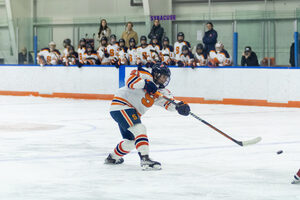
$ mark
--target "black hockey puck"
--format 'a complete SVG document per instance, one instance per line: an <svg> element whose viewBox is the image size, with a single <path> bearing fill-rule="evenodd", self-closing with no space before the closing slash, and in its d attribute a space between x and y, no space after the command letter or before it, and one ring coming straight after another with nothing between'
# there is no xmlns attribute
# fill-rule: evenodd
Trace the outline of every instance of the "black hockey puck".
<svg viewBox="0 0 300 200"><path fill-rule="evenodd" d="M277 151L277 154L282 154L283 152L284 151L281 150Z"/></svg>

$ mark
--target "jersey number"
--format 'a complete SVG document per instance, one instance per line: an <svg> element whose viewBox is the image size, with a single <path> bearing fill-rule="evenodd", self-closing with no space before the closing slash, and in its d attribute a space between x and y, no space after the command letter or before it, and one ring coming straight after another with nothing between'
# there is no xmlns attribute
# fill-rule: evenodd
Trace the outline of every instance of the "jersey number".
<svg viewBox="0 0 300 200"><path fill-rule="evenodd" d="M144 106L147 107L151 107L154 103L154 98L149 95L151 94L146 93L145 97L144 98L143 97L141 101Z"/></svg>
<svg viewBox="0 0 300 200"><path fill-rule="evenodd" d="M179 52L180 48L178 45L176 48L176 53L177 55L181 52Z"/></svg>
<svg viewBox="0 0 300 200"><path fill-rule="evenodd" d="M113 57L114 55L114 50L112 49L110 49L110 56Z"/></svg>

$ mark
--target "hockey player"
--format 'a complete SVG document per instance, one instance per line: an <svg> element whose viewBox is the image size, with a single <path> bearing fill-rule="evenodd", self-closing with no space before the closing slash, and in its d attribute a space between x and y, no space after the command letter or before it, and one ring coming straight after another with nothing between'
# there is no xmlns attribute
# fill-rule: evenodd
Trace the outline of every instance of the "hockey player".
<svg viewBox="0 0 300 200"><path fill-rule="evenodd" d="M119 48L119 44L118 46L116 35L112 34L110 37L110 42L108 46L107 47L107 51L109 55L110 64L114 64L115 61L118 60L118 56L117 53Z"/></svg>
<svg viewBox="0 0 300 200"><path fill-rule="evenodd" d="M118 55L119 63L121 65L126 65L128 61L127 59L127 55L128 49L125 45L125 40L121 38L119 41L119 47L117 55Z"/></svg>
<svg viewBox="0 0 300 200"><path fill-rule="evenodd" d="M194 55L194 67L199 66L206 66L207 64L207 55L205 51L204 52L204 48L203 44L199 43L198 45L197 43L196 49L196 53Z"/></svg>
<svg viewBox="0 0 300 200"><path fill-rule="evenodd" d="M134 38L131 38L129 41L129 46L130 46L127 52L127 58L129 62L130 65L136 65L137 63L137 55L136 42Z"/></svg>
<svg viewBox="0 0 300 200"><path fill-rule="evenodd" d="M154 60L152 56L153 56L152 53L154 50L152 46L147 44L147 40L146 36L141 36L140 41L141 45L137 48L137 64L141 66L143 65L147 65L145 66L149 67L154 64Z"/></svg>
<svg viewBox="0 0 300 200"><path fill-rule="evenodd" d="M102 65L109 65L110 63L109 56L110 56L108 52L107 51L108 40L106 36L101 37L100 46L97 51L97 55L99 60Z"/></svg>
<svg viewBox="0 0 300 200"><path fill-rule="evenodd" d="M77 51L78 52L79 62L83 62L83 56L86 51L86 41L83 37L81 40L80 38L79 45Z"/></svg>
<svg viewBox="0 0 300 200"><path fill-rule="evenodd" d="M79 65L78 53L76 52L75 51L73 46L71 44L68 48L68 52L67 57L66 55L63 59L63 65L67 66L74 65Z"/></svg>
<svg viewBox="0 0 300 200"><path fill-rule="evenodd" d="M65 39L63 42L63 46L64 48L62 56L61 60L62 58L62 61L64 57L65 58L68 54L68 47L71 46L71 40L69 39Z"/></svg>
<svg viewBox="0 0 300 200"><path fill-rule="evenodd" d="M162 49L160 53L161 61L167 65L173 65L175 64L174 59L174 54L173 50L174 52L173 46L170 46L169 43L169 39L168 37L164 37L163 40L163 45Z"/></svg>
<svg viewBox="0 0 300 200"><path fill-rule="evenodd" d="M224 45L220 42L217 42L215 46L215 49L217 50L211 50L209 53L209 61L208 65L213 67L220 66L231 66L232 62L231 63L231 58L228 52L224 49Z"/></svg>
<svg viewBox="0 0 300 200"><path fill-rule="evenodd" d="M87 44L86 47L86 53L84 53L83 62L82 64L87 65L94 65L98 64L98 59L97 54L94 50L92 46L93 45Z"/></svg>
<svg viewBox="0 0 300 200"><path fill-rule="evenodd" d="M56 45L53 41L49 43L49 48L45 48L40 51L37 56L37 61L41 66L48 65L55 65L59 64L60 56L61 55L59 51L56 49Z"/></svg>
<svg viewBox="0 0 300 200"><path fill-rule="evenodd" d="M127 154L132 150L136 148L140 157L142 170L161 170L161 165L160 163L149 158L149 143L146 128L141 122L140 118L153 104L161 106L170 111L177 110L179 114L186 116L189 115L190 110L189 105L183 102L178 102L176 106L158 95L157 96L157 91L171 98L173 98L171 93L166 88L170 80L170 76L171 74L169 68L163 64L155 64L150 72L140 67L136 70L132 71L130 76L126 83L126 86L119 89L116 93L112 101L110 111L111 116L118 124L122 136L124 140L119 143L113 151L113 152L109 154L105 161L106 164L120 164L124 162L123 156Z"/></svg>
<svg viewBox="0 0 300 200"><path fill-rule="evenodd" d="M293 179L292 184L300 184L300 168L298 172L297 173L297 174L294 175L294 181Z"/></svg>
<svg viewBox="0 0 300 200"><path fill-rule="evenodd" d="M175 57L176 60L180 60L179 59L182 53L182 48L183 46L187 46L190 49L191 48L190 43L184 40L184 34L183 32L179 32L177 35L177 40L174 45Z"/></svg>
<svg viewBox="0 0 300 200"><path fill-rule="evenodd" d="M181 67L192 66L194 62L194 56L190 51L188 47L189 46L184 45L182 48L182 53L179 59L178 61L177 59L177 66Z"/></svg>

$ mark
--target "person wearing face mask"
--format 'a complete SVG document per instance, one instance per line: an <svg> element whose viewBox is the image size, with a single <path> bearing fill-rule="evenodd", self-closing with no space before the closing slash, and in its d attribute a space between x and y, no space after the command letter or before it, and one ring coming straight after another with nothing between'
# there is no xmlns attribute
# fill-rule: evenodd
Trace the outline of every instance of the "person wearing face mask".
<svg viewBox="0 0 300 200"><path fill-rule="evenodd" d="M38 65L39 63L41 66L50 65L55 65L59 64L60 59L61 55L59 51L59 50L56 49L56 43L52 41L52 42L49 43L49 48L45 48L40 51L37 56Z"/></svg>
<svg viewBox="0 0 300 200"><path fill-rule="evenodd" d="M126 27L126 29L122 34L121 39L122 37L125 41L125 45L128 49L130 47L129 42L130 39L133 38L134 38L135 42L136 40L136 46L138 43L138 35L133 29L133 24L132 22L128 22L126 25L125 29Z"/></svg>

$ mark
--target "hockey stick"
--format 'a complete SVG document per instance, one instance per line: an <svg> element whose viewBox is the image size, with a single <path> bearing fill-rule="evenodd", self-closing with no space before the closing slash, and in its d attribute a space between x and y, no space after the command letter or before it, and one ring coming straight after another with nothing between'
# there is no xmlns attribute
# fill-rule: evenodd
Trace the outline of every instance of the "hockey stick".
<svg viewBox="0 0 300 200"><path fill-rule="evenodd" d="M262 139L261 137L257 137L253 139L244 141L239 141L233 138L217 128L212 125L190 111L189 113L190 115L203 123L216 131L227 138L228 139L232 141L241 146L243 146L252 145L257 143L261 141ZM157 94L165 99L175 105L177 105L177 103L173 100L165 96L159 92L155 93Z"/></svg>

